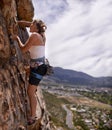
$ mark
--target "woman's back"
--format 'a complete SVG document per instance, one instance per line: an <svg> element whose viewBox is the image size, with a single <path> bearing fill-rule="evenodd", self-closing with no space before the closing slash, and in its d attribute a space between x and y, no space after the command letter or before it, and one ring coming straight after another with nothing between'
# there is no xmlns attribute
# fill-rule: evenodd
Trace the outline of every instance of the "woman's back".
<svg viewBox="0 0 112 130"><path fill-rule="evenodd" d="M37 45L39 46L31 46L30 50L29 48L30 54L31 59L35 59L43 57L45 57L45 46L41 45Z"/></svg>

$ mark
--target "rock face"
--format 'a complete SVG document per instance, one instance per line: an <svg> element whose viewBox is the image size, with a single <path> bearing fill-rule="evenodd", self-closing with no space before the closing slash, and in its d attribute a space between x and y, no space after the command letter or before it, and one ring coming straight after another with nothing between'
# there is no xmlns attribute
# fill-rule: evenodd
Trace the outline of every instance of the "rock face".
<svg viewBox="0 0 112 130"><path fill-rule="evenodd" d="M28 54L24 55L24 58L22 55L17 43L16 42L11 40L10 37L12 33L17 34L19 35L23 43L25 42L28 37L28 34L25 28L21 28L19 27L15 29L15 19L21 20L21 19L29 21L33 21L32 20L34 13L34 9L31 0L0 0L0 130L52 130L50 127L49 117L47 112L46 110L45 103L43 98L42 93L40 88L38 88L37 95L38 102L37 113L39 118L37 122L33 125L29 127L26 124L29 109L29 105L27 95L27 91L26 93L28 82L25 67L28 63Z"/></svg>

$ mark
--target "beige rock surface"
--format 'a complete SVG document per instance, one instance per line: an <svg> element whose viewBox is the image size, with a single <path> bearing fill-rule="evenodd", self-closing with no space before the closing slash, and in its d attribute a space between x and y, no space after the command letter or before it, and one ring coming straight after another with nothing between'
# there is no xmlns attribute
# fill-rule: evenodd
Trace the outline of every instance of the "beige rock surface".
<svg viewBox="0 0 112 130"><path fill-rule="evenodd" d="M19 35L23 43L25 42L28 37L28 34L26 30L19 27L15 29L15 19L22 19L30 21L32 21L34 14L34 9L31 0L0 0L0 130L54 130L50 128L50 123L48 114L45 105L44 99L41 90L41 88L38 88L37 94L38 104L37 108L38 120L35 124L29 127L26 124L28 114L29 110L29 105L27 96L27 92L26 92L28 84L28 80L24 66L29 63L28 58L28 54L24 55L24 58L22 55L17 43L16 42L11 40L10 37L12 33L15 33Z"/></svg>

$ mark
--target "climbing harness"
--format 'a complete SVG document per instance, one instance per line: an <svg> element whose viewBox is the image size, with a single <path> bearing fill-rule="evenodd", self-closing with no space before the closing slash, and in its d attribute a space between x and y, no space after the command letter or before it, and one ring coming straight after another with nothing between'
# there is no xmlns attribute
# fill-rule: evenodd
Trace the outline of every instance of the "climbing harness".
<svg viewBox="0 0 112 130"><path fill-rule="evenodd" d="M44 57L36 59L31 59L30 62L30 66L33 68L39 68L37 67L43 64L45 64L47 68L47 70L46 75L50 75L54 73L53 68L49 63L48 59L47 59ZM42 80L41 76L38 76L37 74L37 76L34 74L35 77L39 77L40 80L41 78ZM33 74L32 73L32 75L33 75Z"/></svg>

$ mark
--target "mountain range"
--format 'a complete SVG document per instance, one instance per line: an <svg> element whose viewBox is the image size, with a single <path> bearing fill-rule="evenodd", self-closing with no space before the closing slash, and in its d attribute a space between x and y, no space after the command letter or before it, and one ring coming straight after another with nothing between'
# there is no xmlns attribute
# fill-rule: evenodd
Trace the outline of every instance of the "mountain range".
<svg viewBox="0 0 112 130"><path fill-rule="evenodd" d="M58 83L67 83L77 85L85 85L89 86L102 87L111 87L112 89L112 77L108 76L109 77L94 77L85 73L72 70L60 68L61 67L54 67L54 73L52 75L48 76L50 80L54 81Z"/></svg>

